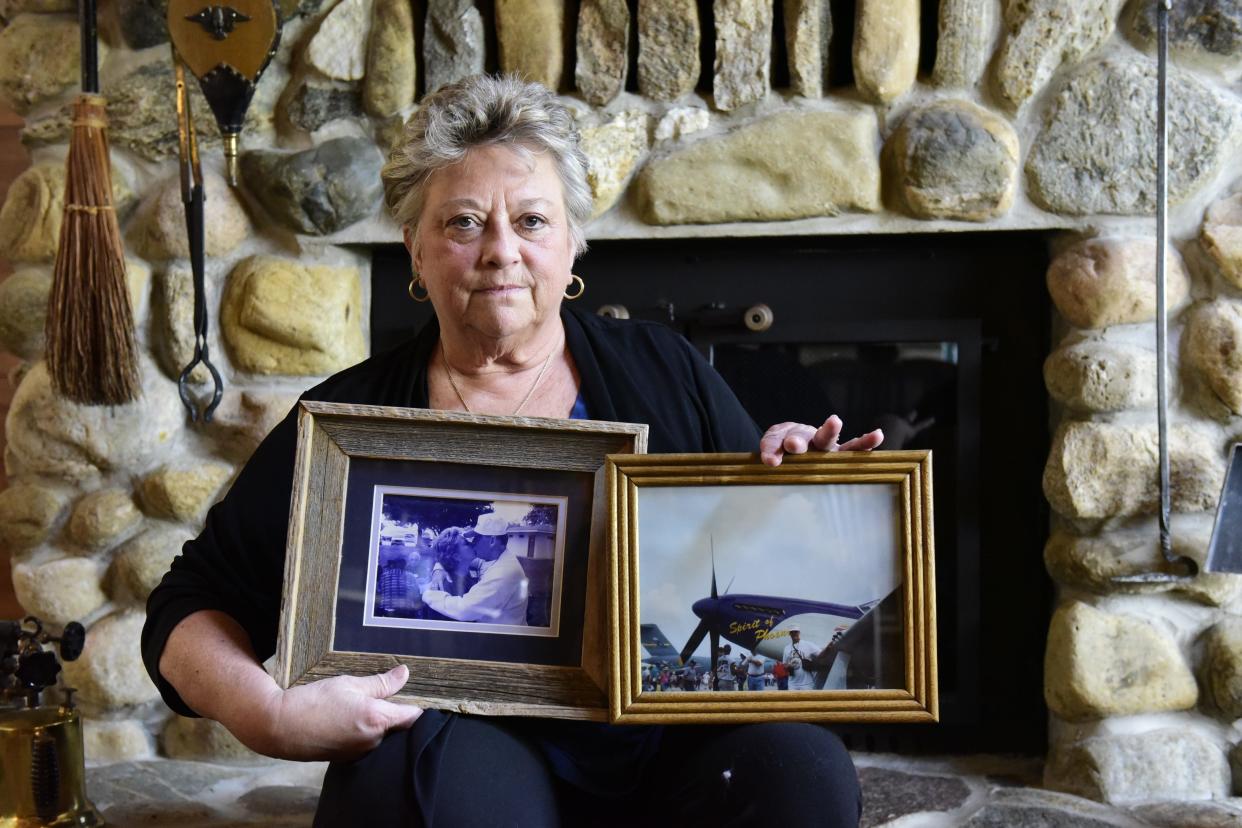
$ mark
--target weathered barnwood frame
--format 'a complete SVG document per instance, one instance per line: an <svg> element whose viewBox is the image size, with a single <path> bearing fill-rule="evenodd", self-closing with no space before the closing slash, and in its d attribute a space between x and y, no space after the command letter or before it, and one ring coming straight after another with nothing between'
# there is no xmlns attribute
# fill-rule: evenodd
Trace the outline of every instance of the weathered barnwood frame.
<svg viewBox="0 0 1242 828"><path fill-rule="evenodd" d="M404 662L410 669L410 679L394 699L424 706L479 714L543 716L600 720L607 718L606 540L605 456L612 453L639 454L646 451L647 425L542 418L479 416L465 413L304 401L301 407L278 643L272 673L282 688L342 674L372 675ZM423 461L592 473L594 477L583 642L580 666L569 667L339 651L332 648L350 463L353 458Z"/></svg>

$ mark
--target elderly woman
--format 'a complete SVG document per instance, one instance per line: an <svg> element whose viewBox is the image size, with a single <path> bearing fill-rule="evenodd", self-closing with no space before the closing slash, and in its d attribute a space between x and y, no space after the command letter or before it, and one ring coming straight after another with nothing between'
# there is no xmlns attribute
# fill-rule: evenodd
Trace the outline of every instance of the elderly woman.
<svg viewBox="0 0 1242 828"><path fill-rule="evenodd" d="M587 723L471 717L388 702L408 677L404 665L372 677L336 677L283 691L260 665L275 649L296 428L292 414L268 436L149 600L143 647L147 667L168 704L179 713L214 718L256 752L293 759L330 759L316 825L629 825L653 811L713 825L856 824L860 797L853 766L839 740L822 727L793 723L703 728L614 727ZM838 445L841 423L833 416L820 427L782 423L762 436L726 385L684 340L660 325L604 319L562 305L582 293L584 280L571 272L591 209L585 165L569 114L544 88L508 78L472 77L427 96L383 170L387 204L402 228L413 263L411 297L432 302L436 317L411 342L348 369L304 394L310 399L468 411L483 414L588 418L648 423L650 452L751 451L758 445L764 463L778 464L785 452L874 448L883 437L877 431Z"/></svg>

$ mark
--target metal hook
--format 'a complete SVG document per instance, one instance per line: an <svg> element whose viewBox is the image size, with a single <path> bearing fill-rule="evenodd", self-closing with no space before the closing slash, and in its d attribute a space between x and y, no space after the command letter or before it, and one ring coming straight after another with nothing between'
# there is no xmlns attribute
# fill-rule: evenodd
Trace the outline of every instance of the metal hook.
<svg viewBox="0 0 1242 828"><path fill-rule="evenodd" d="M221 402L223 391L223 380L216 367L209 360L209 349L203 336L197 336L193 360L184 368L178 379L178 389L180 397L189 414L191 422L198 422L200 418L198 403L191 394L190 388L191 374L200 363L206 367L212 378L214 388L210 402L201 410L201 421L205 423L211 422L215 410Z"/></svg>

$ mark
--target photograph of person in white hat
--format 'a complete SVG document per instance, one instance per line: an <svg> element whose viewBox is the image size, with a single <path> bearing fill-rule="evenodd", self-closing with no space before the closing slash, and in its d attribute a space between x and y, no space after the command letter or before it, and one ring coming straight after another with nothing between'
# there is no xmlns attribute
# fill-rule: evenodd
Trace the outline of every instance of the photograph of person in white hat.
<svg viewBox="0 0 1242 828"><path fill-rule="evenodd" d="M559 625L559 599L564 551L565 498L402 487L376 487L374 523L380 527L373 544L365 625L555 636ZM418 552L402 550L400 538L417 538ZM393 569L404 562L404 577L394 577Z"/></svg>
<svg viewBox="0 0 1242 828"><path fill-rule="evenodd" d="M786 629L790 642L785 646L782 661L789 673L788 689L792 690L815 689L814 673L805 667L824 649L820 645L801 639L801 625L791 624Z"/></svg>

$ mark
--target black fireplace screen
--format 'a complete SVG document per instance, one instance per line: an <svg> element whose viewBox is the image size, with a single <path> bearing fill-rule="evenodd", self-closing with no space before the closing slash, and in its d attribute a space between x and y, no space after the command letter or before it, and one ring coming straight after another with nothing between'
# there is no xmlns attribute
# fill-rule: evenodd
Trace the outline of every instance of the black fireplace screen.
<svg viewBox="0 0 1242 828"><path fill-rule="evenodd" d="M1043 277L1047 264L1046 240L1036 232L911 236L597 241L574 268L587 282L582 307L664 322L682 333L710 359L760 426L788 420L818 424L831 412L843 417L847 437L882 426L888 448L934 449L938 624L941 724L933 726L854 726L840 729L851 748L914 752L1015 751L1043 754L1046 744L1046 713L1042 699L1042 660L1052 589L1041 562L1048 517L1039 483L1048 445L1048 415L1041 366L1049 350L1050 309ZM377 352L408 337L431 311L405 297L410 263L402 247L376 247L373 266L372 345Z"/></svg>

